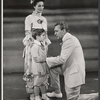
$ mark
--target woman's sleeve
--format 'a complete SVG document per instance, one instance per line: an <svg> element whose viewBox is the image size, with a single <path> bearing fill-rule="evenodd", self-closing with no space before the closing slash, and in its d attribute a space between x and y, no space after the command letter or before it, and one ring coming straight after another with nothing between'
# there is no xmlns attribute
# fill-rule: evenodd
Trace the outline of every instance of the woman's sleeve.
<svg viewBox="0 0 100 100"><path fill-rule="evenodd" d="M46 17L45 19L46 27L46 31L48 31L48 25Z"/></svg>
<svg viewBox="0 0 100 100"><path fill-rule="evenodd" d="M47 34L48 28L47 30L48 24L47 25L47 20L44 16L44 20L45 26L44 24L45 28L44 28L46 31L46 35L47 33L45 41L47 44L48 45L52 44L51 43L50 39L48 37L48 32Z"/></svg>
<svg viewBox="0 0 100 100"><path fill-rule="evenodd" d="M25 19L25 31L31 31L31 21L29 16L28 15Z"/></svg>
<svg viewBox="0 0 100 100"><path fill-rule="evenodd" d="M47 30L47 20L44 16L43 18L43 22L42 25L43 29L47 32L48 28Z"/></svg>

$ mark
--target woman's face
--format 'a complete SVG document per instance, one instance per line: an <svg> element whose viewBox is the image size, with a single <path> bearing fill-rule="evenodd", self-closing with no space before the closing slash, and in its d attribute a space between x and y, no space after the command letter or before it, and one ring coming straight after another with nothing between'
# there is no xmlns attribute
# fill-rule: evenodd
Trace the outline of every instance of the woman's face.
<svg viewBox="0 0 100 100"><path fill-rule="evenodd" d="M44 2L41 1L37 2L37 3L34 7L35 11L38 13L42 13L44 8Z"/></svg>

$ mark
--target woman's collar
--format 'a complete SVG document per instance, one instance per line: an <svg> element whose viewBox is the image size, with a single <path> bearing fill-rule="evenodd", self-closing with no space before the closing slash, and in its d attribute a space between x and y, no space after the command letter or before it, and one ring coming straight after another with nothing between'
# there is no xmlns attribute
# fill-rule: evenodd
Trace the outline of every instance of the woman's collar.
<svg viewBox="0 0 100 100"><path fill-rule="evenodd" d="M32 14L37 16L41 16L42 14L43 13L38 13L35 11L34 10Z"/></svg>

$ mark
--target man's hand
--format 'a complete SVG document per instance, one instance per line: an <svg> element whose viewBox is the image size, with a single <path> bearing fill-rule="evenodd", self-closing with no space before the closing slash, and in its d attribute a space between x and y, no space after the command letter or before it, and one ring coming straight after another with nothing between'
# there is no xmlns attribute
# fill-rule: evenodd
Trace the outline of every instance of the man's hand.
<svg viewBox="0 0 100 100"><path fill-rule="evenodd" d="M33 57L34 61L38 63L39 63L39 59L38 61L37 57Z"/></svg>

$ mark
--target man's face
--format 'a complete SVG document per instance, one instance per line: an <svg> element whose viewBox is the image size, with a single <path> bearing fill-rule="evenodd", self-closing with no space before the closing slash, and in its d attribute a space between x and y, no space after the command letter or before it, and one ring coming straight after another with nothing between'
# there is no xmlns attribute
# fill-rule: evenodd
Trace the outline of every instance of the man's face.
<svg viewBox="0 0 100 100"><path fill-rule="evenodd" d="M63 30L60 29L60 25L56 25L58 26L55 26L54 31L54 35L58 38L56 39L61 39L62 38L64 34Z"/></svg>

